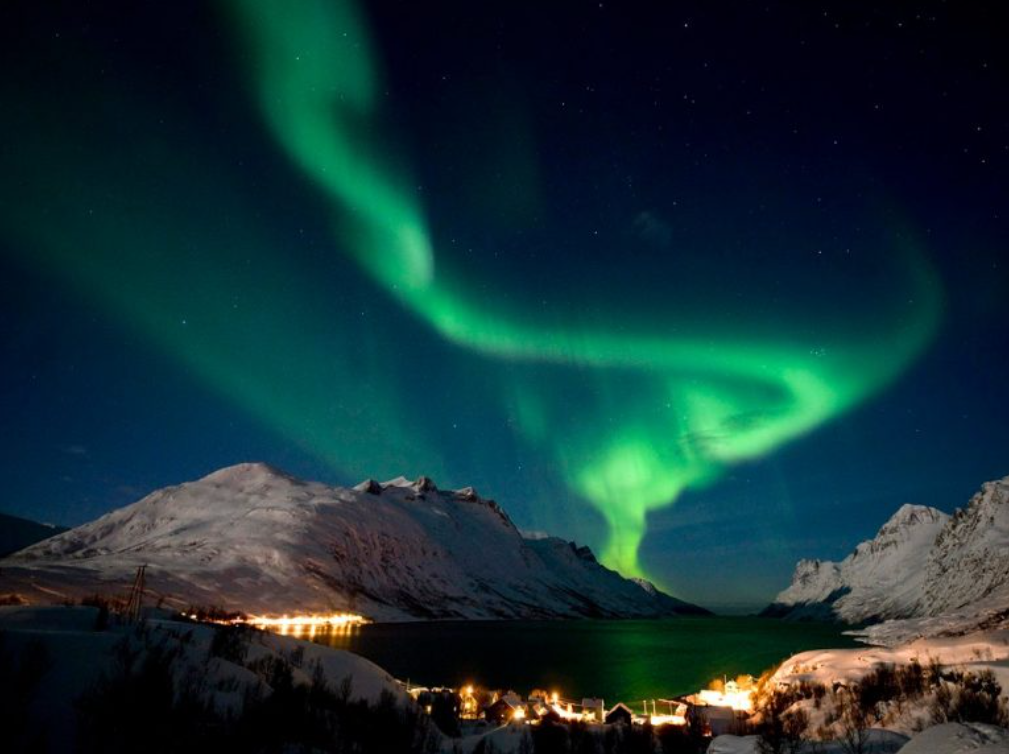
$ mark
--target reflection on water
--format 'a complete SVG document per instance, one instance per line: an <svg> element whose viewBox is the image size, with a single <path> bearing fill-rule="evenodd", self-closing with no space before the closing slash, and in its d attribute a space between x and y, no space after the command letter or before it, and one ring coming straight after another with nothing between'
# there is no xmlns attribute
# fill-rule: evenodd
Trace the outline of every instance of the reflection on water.
<svg viewBox="0 0 1009 754"><path fill-rule="evenodd" d="M401 679L418 684L460 687L469 682L526 693L533 688L564 688L575 696L601 696L615 701L667 697L705 687L710 679L747 673L756 675L794 653L808 649L855 646L854 640L842 634L840 626L820 623L792 623L771 619L728 617L687 617L648 621L476 621L307 627L295 635L365 656Z"/></svg>
<svg viewBox="0 0 1009 754"><path fill-rule="evenodd" d="M260 626L267 629L286 636L314 641L319 638L323 644L329 644L338 640L342 637L349 637L361 630L362 624L358 623L352 623L336 625L322 625L314 623L309 624L297 623L289 623L276 626Z"/></svg>
<svg viewBox="0 0 1009 754"><path fill-rule="evenodd" d="M344 635L349 635L358 630L369 621L361 616L347 613L298 616L291 617L285 616L277 618L253 617L243 622L255 627L298 638L313 640L318 636L337 637Z"/></svg>

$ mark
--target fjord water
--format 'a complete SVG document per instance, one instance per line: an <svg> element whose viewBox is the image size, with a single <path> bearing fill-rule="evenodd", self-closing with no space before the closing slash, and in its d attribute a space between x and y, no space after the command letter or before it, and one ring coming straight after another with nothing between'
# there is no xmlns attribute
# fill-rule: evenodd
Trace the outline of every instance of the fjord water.
<svg viewBox="0 0 1009 754"><path fill-rule="evenodd" d="M427 686L438 685L458 687L469 682L492 688L510 688L526 696L533 688L558 689L571 697L601 696L607 701L664 698L704 688L712 679L748 673L755 675L796 653L807 649L852 647L857 642L842 633L842 626L824 623L787 622L774 619L711 616L659 620L499 621L471 621L365 625L353 632L316 634L313 640L365 656L401 680Z"/></svg>

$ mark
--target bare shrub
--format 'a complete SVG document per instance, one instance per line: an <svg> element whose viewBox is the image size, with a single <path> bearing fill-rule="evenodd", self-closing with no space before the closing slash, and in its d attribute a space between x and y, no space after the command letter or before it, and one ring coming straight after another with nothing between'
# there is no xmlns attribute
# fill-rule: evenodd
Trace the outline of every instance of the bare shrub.
<svg viewBox="0 0 1009 754"><path fill-rule="evenodd" d="M242 625L215 626L215 632L210 644L209 653L210 657L218 657L226 661L238 664L243 664L246 657L253 629Z"/></svg>
<svg viewBox="0 0 1009 754"><path fill-rule="evenodd" d="M1009 709L1005 698L1001 696L1002 689L991 669L986 669L976 673L969 672L960 674L956 683L942 684L937 690L930 708L931 719L934 723L953 722L962 722L985 723L1005 727L1009 726Z"/></svg>
<svg viewBox="0 0 1009 754"><path fill-rule="evenodd" d="M791 708L797 700L799 695L794 689L776 691L770 695L764 705L759 709L760 721L753 727L759 737L758 747L762 754L790 754L798 751L809 724L809 717L805 710Z"/></svg>
<svg viewBox="0 0 1009 754"><path fill-rule="evenodd" d="M840 733L837 740L846 754L865 754L868 748L869 738L868 732L870 725L868 716L862 704L859 700L857 688L840 690L836 695L836 703Z"/></svg>

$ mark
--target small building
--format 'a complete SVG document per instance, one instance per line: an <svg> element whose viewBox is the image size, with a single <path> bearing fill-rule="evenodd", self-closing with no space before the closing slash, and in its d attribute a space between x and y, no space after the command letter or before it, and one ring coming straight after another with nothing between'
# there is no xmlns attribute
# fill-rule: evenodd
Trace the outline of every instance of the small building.
<svg viewBox="0 0 1009 754"><path fill-rule="evenodd" d="M504 694L501 695L501 698L509 702L513 707L524 704L520 695L518 695L515 691L511 690L507 690Z"/></svg>
<svg viewBox="0 0 1009 754"><path fill-rule="evenodd" d="M528 707L532 717L537 718L542 718L552 711L550 704L544 701L538 699L534 701L530 700Z"/></svg>
<svg viewBox="0 0 1009 754"><path fill-rule="evenodd" d="M583 698L581 705L583 718L598 722L603 722L606 714L604 699L600 698Z"/></svg>
<svg viewBox="0 0 1009 754"><path fill-rule="evenodd" d="M484 709L485 718L489 721L499 724L503 724L515 720L520 720L524 718L526 713L525 706L521 701L517 701L512 697L505 696L498 699Z"/></svg>
<svg viewBox="0 0 1009 754"><path fill-rule="evenodd" d="M700 708L699 712L704 715L712 735L717 736L736 732L739 728L740 722L746 719L746 715L738 712L731 707L709 706Z"/></svg>
<svg viewBox="0 0 1009 754"><path fill-rule="evenodd" d="M707 733L713 736L735 733L750 716L745 712L736 710L729 706L725 706L690 703L687 706L686 721L699 720Z"/></svg>
<svg viewBox="0 0 1009 754"><path fill-rule="evenodd" d="M418 688L420 689L413 689L408 692L415 700L419 706L423 709L426 714L430 714L432 709L434 699L434 695L430 690Z"/></svg>
<svg viewBox="0 0 1009 754"><path fill-rule="evenodd" d="M481 719L481 706L477 696L477 691L471 684L463 687L459 690L460 705L459 718L465 720L474 720Z"/></svg>
<svg viewBox="0 0 1009 754"><path fill-rule="evenodd" d="M653 708L650 720L653 726L657 727L665 725L684 726L687 724L688 707L687 703L677 699L659 699L653 701Z"/></svg>
<svg viewBox="0 0 1009 754"><path fill-rule="evenodd" d="M622 702L618 702L615 706L606 713L604 720L607 725L631 725L634 717L632 710Z"/></svg>

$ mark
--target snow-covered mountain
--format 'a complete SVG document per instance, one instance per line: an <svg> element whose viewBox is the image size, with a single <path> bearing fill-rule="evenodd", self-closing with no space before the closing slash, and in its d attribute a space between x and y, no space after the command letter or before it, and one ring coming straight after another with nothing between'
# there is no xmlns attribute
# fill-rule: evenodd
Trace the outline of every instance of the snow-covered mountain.
<svg viewBox="0 0 1009 754"><path fill-rule="evenodd" d="M557 538L525 539L496 502L479 497L472 488L442 492L425 476L413 482L400 478L381 484L370 479L351 490L298 480L264 464L242 464L217 471L197 481L163 489L99 519L0 560L0 592L17 592L34 601L126 590L138 565L147 564L147 587L173 604L221 607L256 614L350 611L381 620L476 618L645 617L704 611L660 592L653 592L600 565L589 550Z"/></svg>
<svg viewBox="0 0 1009 754"><path fill-rule="evenodd" d="M928 560L923 606L925 615L933 616L955 611L981 602L1009 608L1009 476L1001 480L985 483L965 509L956 511L937 539Z"/></svg>
<svg viewBox="0 0 1009 754"><path fill-rule="evenodd" d="M799 560L790 586L779 594L764 614L797 618L831 618L853 623L938 616L962 611L990 614L1009 607L1009 477L985 484L964 509L958 510L951 516L932 508L904 504L871 540L862 543L840 563L815 560Z"/></svg>

